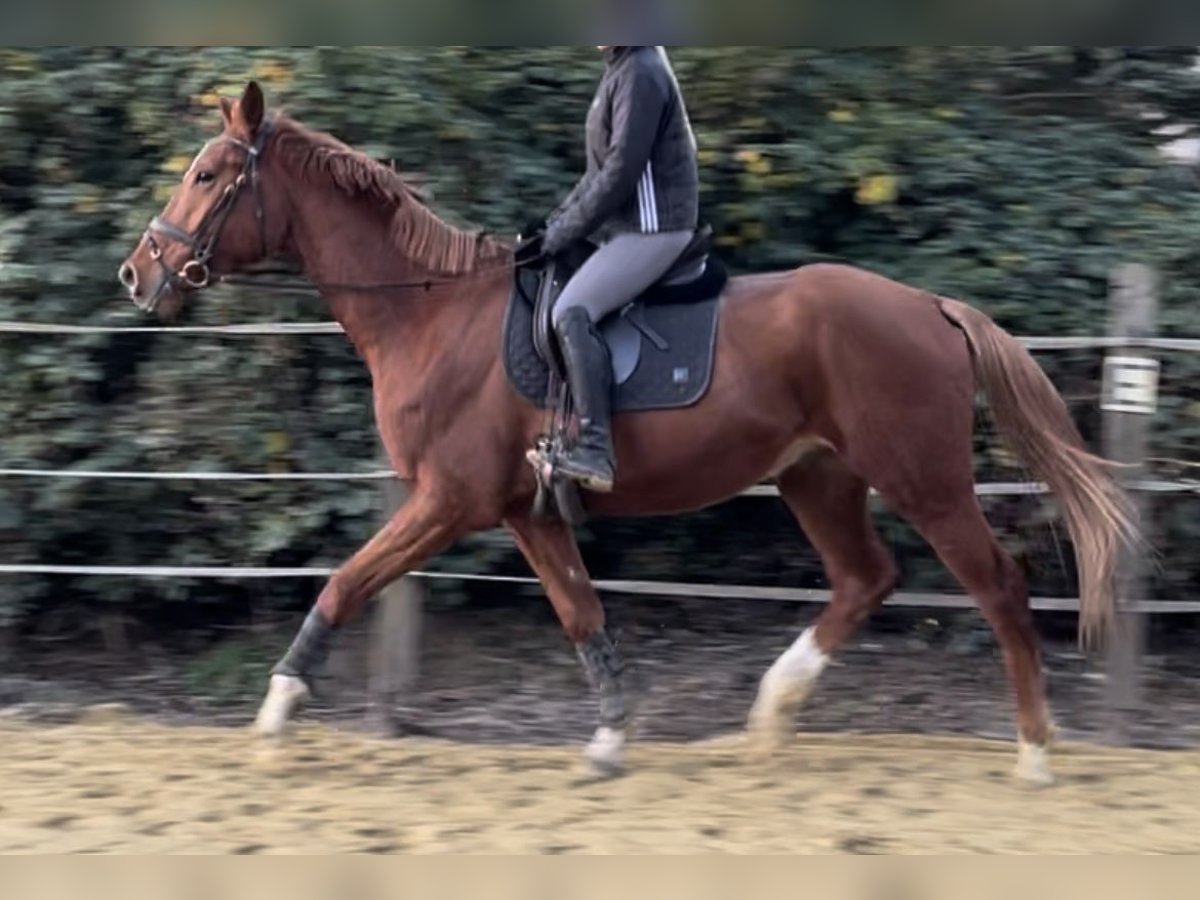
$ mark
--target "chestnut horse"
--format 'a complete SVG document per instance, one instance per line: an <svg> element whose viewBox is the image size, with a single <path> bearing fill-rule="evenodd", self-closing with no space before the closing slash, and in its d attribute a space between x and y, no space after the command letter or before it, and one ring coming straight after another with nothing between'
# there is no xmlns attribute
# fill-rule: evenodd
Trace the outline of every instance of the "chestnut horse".
<svg viewBox="0 0 1200 900"><path fill-rule="evenodd" d="M1083 637L1102 637L1114 620L1114 560L1122 542L1137 538L1130 508L1106 461L1088 452L1051 382L1020 344L977 309L853 267L824 264L729 279L721 298L714 374L706 395L690 408L621 414L613 422L618 472L613 492L586 498L591 515L645 516L682 513L721 503L770 478L820 554L834 593L830 604L763 676L747 725L757 747L795 736L795 714L832 656L894 589L898 570L870 520L869 487L918 530L980 607L995 632L1016 697L1019 777L1040 784L1051 780L1047 749L1052 727L1045 697L1039 647L1022 572L993 536L975 495L972 470L974 397L983 390L1001 431L1030 469L1056 493L1078 559ZM266 117L262 92L252 81L238 100L222 99L223 132L202 149L160 217L154 220L118 273L139 309L172 317L196 290L271 257L293 259L321 293L372 374L377 425L396 475L412 484L410 498L381 531L329 578L285 659L274 669L256 727L277 736L302 702L331 637L379 591L471 532L504 525L537 575L599 698L599 727L586 756L602 770L621 767L628 720L620 654L605 635L605 613L586 572L570 526L531 515L536 478L525 457L544 426L545 415L513 390L501 362L501 329L514 278L513 250L505 242L444 224L397 172L285 116Z"/></svg>

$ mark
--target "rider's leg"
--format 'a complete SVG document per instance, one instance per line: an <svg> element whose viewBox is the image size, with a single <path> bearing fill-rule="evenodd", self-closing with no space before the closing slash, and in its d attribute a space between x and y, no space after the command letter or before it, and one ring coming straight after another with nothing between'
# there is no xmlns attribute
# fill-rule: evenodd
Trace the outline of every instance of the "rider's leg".
<svg viewBox="0 0 1200 900"><path fill-rule="evenodd" d="M661 233L621 233L597 249L579 269L563 289L555 305L554 316L556 326L567 309L581 307L587 311L592 322L597 323L608 314L622 307L655 283L672 267L694 236L694 232L687 230Z"/></svg>
<svg viewBox="0 0 1200 900"><path fill-rule="evenodd" d="M597 249L565 286L554 308L554 324L567 370L569 386L580 421L580 441L558 462L563 475L579 480L587 488L598 491L611 491L614 472L610 424L611 364L607 349L595 325L610 313L624 306L660 279L671 268L694 235L690 230L655 234L623 233Z"/></svg>

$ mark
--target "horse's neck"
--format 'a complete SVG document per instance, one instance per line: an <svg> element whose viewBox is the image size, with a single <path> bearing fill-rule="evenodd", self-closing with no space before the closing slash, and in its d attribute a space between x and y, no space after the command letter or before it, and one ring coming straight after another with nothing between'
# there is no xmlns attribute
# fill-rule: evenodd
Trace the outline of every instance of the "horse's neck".
<svg viewBox="0 0 1200 900"><path fill-rule="evenodd" d="M434 405L458 408L476 394L497 358L507 276L502 270L487 275L469 274L456 278L432 277L429 287L415 286L373 290L339 290L336 285L418 283L430 276L395 247L385 215L360 207L340 193L309 190L295 194L290 244L306 275L318 285L331 310L370 369L379 405L388 407L427 408ZM405 439L421 443L421 435L408 435Z"/></svg>
<svg viewBox="0 0 1200 900"><path fill-rule="evenodd" d="M289 238L290 249L307 277L316 285L334 315L375 375L383 348L412 340L408 332L422 324L417 318L403 314L411 304L411 291L399 288L375 291L338 289L337 285L401 284L416 280L416 269L393 246L387 221L374 211L366 210L334 191L309 188L293 193L292 223Z"/></svg>

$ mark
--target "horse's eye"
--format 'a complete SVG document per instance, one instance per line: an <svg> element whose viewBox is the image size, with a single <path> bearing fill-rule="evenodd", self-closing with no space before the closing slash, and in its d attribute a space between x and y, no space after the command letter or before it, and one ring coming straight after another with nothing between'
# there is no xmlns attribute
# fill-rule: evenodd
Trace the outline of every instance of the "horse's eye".
<svg viewBox="0 0 1200 900"><path fill-rule="evenodd" d="M199 171L195 177L196 184L207 184L212 182L215 180L215 176L212 172L204 171Z"/></svg>

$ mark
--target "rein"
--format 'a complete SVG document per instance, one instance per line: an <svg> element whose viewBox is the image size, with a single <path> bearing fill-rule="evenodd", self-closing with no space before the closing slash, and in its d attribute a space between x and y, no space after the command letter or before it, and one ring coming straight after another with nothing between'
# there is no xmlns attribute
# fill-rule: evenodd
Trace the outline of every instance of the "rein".
<svg viewBox="0 0 1200 900"><path fill-rule="evenodd" d="M285 292L289 292L314 288L319 291L343 291L372 292L408 290L420 290L429 291L436 287L482 278L501 272L513 272L519 267L514 263L506 263L485 267L463 274L443 276L430 276L420 279L386 282L345 283L333 282L317 282L298 276L287 270L261 270L248 275L222 275L212 279L211 284L248 287ZM264 276L275 280L261 280Z"/></svg>

